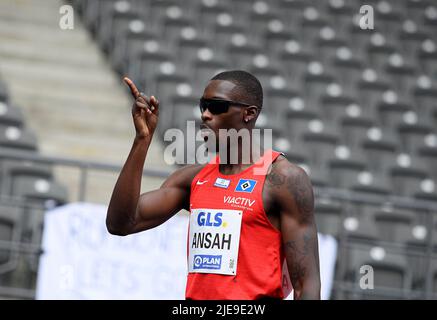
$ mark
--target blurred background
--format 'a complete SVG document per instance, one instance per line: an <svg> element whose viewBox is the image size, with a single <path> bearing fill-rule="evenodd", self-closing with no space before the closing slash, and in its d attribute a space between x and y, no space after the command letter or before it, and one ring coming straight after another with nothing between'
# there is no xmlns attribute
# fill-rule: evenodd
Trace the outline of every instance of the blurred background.
<svg viewBox="0 0 437 320"><path fill-rule="evenodd" d="M208 80L218 72L230 69L244 69L256 75L264 87L264 109L257 122L258 128L273 128L274 149L285 152L289 160L305 169L312 180L316 195L316 218L319 233L333 237L338 245L330 299L437 299L437 0L264 0L88 0L62 1L0 0L0 296L4 298L34 299L40 260L45 251L42 245L46 212L64 205L79 202L107 205L120 169L129 152L134 135L130 111L132 99L121 78L127 74L145 94L158 96L161 105L159 125L145 164L143 191L157 188L169 173L178 167L166 165L164 133L168 128L179 128L185 132L187 120L201 121L198 101ZM362 265L372 265L374 272L374 290L360 288ZM374 11L374 29L361 29L361 5L371 5ZM65 30L60 23L66 13L59 9L68 4L74 9L74 28Z"/></svg>

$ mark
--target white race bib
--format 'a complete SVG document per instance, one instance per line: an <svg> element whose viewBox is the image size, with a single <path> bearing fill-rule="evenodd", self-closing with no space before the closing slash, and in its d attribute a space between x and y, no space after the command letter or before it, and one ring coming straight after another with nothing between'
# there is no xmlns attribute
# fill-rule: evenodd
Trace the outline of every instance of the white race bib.
<svg viewBox="0 0 437 320"><path fill-rule="evenodd" d="M237 267L242 215L242 210L208 209L192 209L190 216L189 243L188 271L192 273L210 273L228 275L236 275Z"/></svg>

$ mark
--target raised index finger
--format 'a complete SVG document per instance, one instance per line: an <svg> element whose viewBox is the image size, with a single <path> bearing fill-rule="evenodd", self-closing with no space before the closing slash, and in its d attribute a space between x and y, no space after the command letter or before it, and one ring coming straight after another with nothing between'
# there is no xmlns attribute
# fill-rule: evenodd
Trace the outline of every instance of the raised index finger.
<svg viewBox="0 0 437 320"><path fill-rule="evenodd" d="M124 79L123 79L125 82L129 87L131 91L131 92L135 99L139 97L140 96L140 92L139 91L133 82L128 77L124 77Z"/></svg>

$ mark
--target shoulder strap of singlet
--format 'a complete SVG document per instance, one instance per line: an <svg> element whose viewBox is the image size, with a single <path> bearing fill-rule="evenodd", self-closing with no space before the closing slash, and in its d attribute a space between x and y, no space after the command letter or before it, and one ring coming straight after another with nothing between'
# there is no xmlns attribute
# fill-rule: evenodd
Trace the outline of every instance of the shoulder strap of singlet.
<svg viewBox="0 0 437 320"><path fill-rule="evenodd" d="M268 149L264 154L254 165L252 170L254 175L266 175L269 168L272 163L276 160L278 156L283 155L285 155L283 153L275 151L271 149Z"/></svg>

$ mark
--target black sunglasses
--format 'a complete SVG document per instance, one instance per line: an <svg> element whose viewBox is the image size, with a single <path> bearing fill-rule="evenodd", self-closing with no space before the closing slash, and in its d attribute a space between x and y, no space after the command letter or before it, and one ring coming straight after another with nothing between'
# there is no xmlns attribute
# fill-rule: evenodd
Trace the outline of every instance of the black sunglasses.
<svg viewBox="0 0 437 320"><path fill-rule="evenodd" d="M249 104L227 100L215 99L207 99L201 98L200 101L199 105L201 113L203 113L207 108L212 114L216 115L228 112L230 105L243 106L252 106Z"/></svg>

